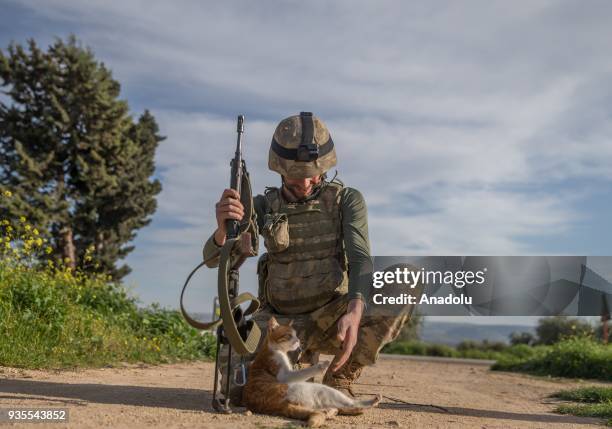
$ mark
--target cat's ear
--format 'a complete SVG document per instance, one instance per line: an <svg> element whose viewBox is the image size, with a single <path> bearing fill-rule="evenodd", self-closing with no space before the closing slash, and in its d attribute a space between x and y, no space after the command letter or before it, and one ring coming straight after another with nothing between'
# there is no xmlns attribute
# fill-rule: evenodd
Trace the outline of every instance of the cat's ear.
<svg viewBox="0 0 612 429"><path fill-rule="evenodd" d="M273 315L269 320L268 323L268 330L271 331L277 328L279 325L277 321Z"/></svg>
<svg viewBox="0 0 612 429"><path fill-rule="evenodd" d="M288 324L289 327L292 327L293 325L293 320L290 320Z"/></svg>

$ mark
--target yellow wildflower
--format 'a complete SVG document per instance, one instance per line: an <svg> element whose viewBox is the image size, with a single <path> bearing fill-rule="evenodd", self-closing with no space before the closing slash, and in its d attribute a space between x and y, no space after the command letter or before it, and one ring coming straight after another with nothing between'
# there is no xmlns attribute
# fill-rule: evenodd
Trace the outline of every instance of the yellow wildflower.
<svg viewBox="0 0 612 429"><path fill-rule="evenodd" d="M13 196L12 195L11 191L7 190L4 191L4 196L9 197L9 198Z"/></svg>
<svg viewBox="0 0 612 429"><path fill-rule="evenodd" d="M25 223L27 220L25 216L20 216L20 222Z"/></svg>
<svg viewBox="0 0 612 429"><path fill-rule="evenodd" d="M40 237L35 240L36 245L39 247L43 245L43 241Z"/></svg>
<svg viewBox="0 0 612 429"><path fill-rule="evenodd" d="M48 246L47 246L45 250L46 253L49 254L53 251L52 247Z"/></svg>
<svg viewBox="0 0 612 429"><path fill-rule="evenodd" d="M11 249L11 247L10 242L6 241L8 242L5 242L5 248L7 249Z"/></svg>
<svg viewBox="0 0 612 429"><path fill-rule="evenodd" d="M32 232L33 232L33 234L38 236L39 234L39 232L35 227Z"/></svg>
<svg viewBox="0 0 612 429"><path fill-rule="evenodd" d="M27 224L25 226L25 230L27 231L31 230L31 225Z"/></svg>

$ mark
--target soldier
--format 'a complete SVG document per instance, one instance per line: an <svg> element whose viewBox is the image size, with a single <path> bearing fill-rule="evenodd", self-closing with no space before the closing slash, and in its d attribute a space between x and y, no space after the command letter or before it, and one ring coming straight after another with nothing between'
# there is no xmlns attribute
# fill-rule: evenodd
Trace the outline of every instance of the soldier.
<svg viewBox="0 0 612 429"><path fill-rule="evenodd" d="M253 201L258 227L267 251L258 261L259 293L262 309L252 317L264 332L269 317L273 314L281 324L292 320L302 344L302 352L296 359L298 365L308 365L316 362L319 353L336 355L322 382L352 395L351 385L359 376L363 367L375 363L381 348L395 337L409 316L405 313L392 317L380 317L364 315L367 293L371 284L371 264L366 205L361 192L345 186L338 180L327 180L326 172L337 163L333 141L324 123L309 111L281 120L274 133L269 152L268 168L281 174L282 187L268 187L263 195L257 195ZM237 192L226 188L216 206L217 229L204 245L204 259L214 256L226 241L226 219L243 219L244 211ZM231 401L239 404L240 389L232 384ZM212 268L218 265L218 257L206 264ZM225 377L226 372L222 365L221 375Z"/></svg>

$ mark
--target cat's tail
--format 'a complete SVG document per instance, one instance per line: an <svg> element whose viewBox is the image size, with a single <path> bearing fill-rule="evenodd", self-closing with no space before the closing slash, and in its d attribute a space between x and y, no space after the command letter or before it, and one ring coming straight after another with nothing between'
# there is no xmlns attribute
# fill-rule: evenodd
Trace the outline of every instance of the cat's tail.
<svg viewBox="0 0 612 429"><path fill-rule="evenodd" d="M358 415L363 414L366 409L377 406L382 399L382 394L377 394L374 398L365 400L355 400L352 407L343 407L338 409L338 414L347 415Z"/></svg>
<svg viewBox="0 0 612 429"><path fill-rule="evenodd" d="M377 394L374 398L365 400L355 401L355 406L367 408L368 407L374 407L378 405L382 399L382 395L381 394Z"/></svg>

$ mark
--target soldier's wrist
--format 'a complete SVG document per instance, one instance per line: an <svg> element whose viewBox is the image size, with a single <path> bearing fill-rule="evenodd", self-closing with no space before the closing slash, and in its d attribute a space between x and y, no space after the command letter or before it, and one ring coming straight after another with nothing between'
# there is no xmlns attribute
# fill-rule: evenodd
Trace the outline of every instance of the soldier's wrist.
<svg viewBox="0 0 612 429"><path fill-rule="evenodd" d="M365 308L365 303L361 297L357 297L350 299L347 309L347 313L357 315L358 315L360 318Z"/></svg>
<svg viewBox="0 0 612 429"><path fill-rule="evenodd" d="M213 235L213 243L218 247L222 247L225 243L225 233L219 229L217 229Z"/></svg>

